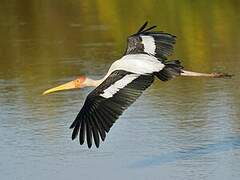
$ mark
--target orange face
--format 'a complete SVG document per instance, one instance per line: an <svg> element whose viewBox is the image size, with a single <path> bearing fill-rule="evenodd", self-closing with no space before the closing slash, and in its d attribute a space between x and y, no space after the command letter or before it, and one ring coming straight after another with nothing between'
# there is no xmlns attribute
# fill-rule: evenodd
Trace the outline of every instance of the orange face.
<svg viewBox="0 0 240 180"><path fill-rule="evenodd" d="M82 88L84 86L84 82L86 79L86 77L85 76L81 76L72 82L74 82L75 89L76 88Z"/></svg>
<svg viewBox="0 0 240 180"><path fill-rule="evenodd" d="M49 89L43 92L43 95L51 93L58 91L73 89L86 87L85 86L85 83L84 83L86 79L86 77L84 76L80 76L80 77L74 80L59 86Z"/></svg>

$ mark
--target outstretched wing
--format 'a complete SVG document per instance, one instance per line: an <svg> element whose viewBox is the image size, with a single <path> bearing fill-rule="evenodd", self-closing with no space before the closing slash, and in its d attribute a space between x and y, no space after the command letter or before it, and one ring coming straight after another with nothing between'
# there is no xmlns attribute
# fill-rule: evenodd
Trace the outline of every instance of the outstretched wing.
<svg viewBox="0 0 240 180"><path fill-rule="evenodd" d="M176 36L172 35L171 34L157 31L149 31L157 26L153 26L146 29L147 23L147 21L138 31L138 32L128 37L127 48L125 54L130 54L147 53L155 56L159 58L166 59L167 57L173 53L173 47L176 41Z"/></svg>
<svg viewBox="0 0 240 180"><path fill-rule="evenodd" d="M70 127L73 128L72 139L75 139L79 133L79 138L80 144L83 144L86 138L89 149L92 145L92 137L93 137L96 147L99 147L100 138L104 141L107 133L118 118L123 112L126 109L141 95L143 91L151 85L154 80L154 75L141 75L128 72L121 70L115 71L101 84L88 95L84 104L82 108L74 121Z"/></svg>

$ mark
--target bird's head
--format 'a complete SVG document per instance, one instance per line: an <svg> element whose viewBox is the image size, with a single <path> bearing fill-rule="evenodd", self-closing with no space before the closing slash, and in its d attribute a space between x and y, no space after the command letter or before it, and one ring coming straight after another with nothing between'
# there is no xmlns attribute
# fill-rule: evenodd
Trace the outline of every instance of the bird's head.
<svg viewBox="0 0 240 180"><path fill-rule="evenodd" d="M58 91L66 90L75 89L83 88L83 87L87 86L86 80L87 80L86 76L80 76L80 77L74 80L58 86L47 90L43 92L43 96L44 95Z"/></svg>

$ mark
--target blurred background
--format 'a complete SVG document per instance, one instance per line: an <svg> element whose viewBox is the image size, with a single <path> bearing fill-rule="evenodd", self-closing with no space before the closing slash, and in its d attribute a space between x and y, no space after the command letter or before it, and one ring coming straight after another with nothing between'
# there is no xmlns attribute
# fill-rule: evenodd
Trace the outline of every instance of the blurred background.
<svg viewBox="0 0 240 180"><path fill-rule="evenodd" d="M102 178L127 179L239 179L240 157L240 82L239 78L240 56L240 0L140 0L136 1L118 0L68 0L20 0L1 0L0 5L0 135L0 179L74 179L78 178L91 179ZM120 58L125 50L127 36L136 32L147 19L150 25L157 25L159 30L173 34L177 36L177 42L174 55L169 59L181 59L185 69L202 72L226 72L236 75L231 79L183 78L177 78L168 82L156 81L143 95L116 123L99 149L93 148L89 150L85 145L80 147L77 141L71 142L71 132L68 128L80 109L86 96L93 89L89 88L78 91L61 92L47 96L40 95L44 90L73 79L80 75L84 74L96 79L104 76L112 62Z"/></svg>

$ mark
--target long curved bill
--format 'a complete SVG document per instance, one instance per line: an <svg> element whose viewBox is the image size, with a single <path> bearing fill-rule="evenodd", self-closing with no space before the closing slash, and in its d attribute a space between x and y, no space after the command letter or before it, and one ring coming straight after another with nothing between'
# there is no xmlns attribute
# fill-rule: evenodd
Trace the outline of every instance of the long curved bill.
<svg viewBox="0 0 240 180"><path fill-rule="evenodd" d="M69 82L56 87L49 89L45 91L44 91L42 95L44 95L55 92L60 91L72 89L79 88L75 86L77 85L76 84L75 81L71 81Z"/></svg>

